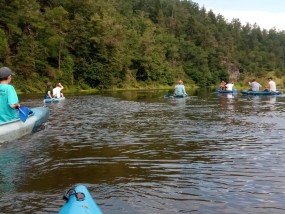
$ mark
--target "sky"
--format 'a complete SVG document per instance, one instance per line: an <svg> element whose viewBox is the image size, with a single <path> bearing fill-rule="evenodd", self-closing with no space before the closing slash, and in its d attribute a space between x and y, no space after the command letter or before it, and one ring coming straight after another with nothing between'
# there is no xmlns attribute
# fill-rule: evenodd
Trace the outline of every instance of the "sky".
<svg viewBox="0 0 285 214"><path fill-rule="evenodd" d="M243 25L249 23L252 25L256 23L261 29L269 30L273 28L279 31L285 31L285 0L191 0L199 4L200 8L203 6L205 7L207 11L212 10L216 14L221 14L229 23L234 18L238 18Z"/></svg>

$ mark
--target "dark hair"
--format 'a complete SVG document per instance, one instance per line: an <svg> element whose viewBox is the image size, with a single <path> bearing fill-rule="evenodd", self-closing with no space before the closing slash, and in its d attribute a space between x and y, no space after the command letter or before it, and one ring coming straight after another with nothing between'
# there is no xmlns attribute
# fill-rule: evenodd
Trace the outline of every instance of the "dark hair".
<svg viewBox="0 0 285 214"><path fill-rule="evenodd" d="M0 78L0 81L8 80L8 77L10 76L4 78Z"/></svg>

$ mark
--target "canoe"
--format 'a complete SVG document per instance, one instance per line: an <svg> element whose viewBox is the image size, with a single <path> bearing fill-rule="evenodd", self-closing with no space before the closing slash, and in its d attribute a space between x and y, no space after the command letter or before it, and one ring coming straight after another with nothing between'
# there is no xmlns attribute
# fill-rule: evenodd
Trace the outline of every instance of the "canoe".
<svg viewBox="0 0 285 214"><path fill-rule="evenodd" d="M179 96L174 96L176 95L173 96L169 94L167 94L163 97L166 98L184 98L189 97L187 95Z"/></svg>
<svg viewBox="0 0 285 214"><path fill-rule="evenodd" d="M274 95L280 95L283 93L279 91L272 92L268 91L252 91L244 90L240 92L244 95L254 95L259 96Z"/></svg>
<svg viewBox="0 0 285 214"><path fill-rule="evenodd" d="M69 190L65 195L64 198L66 202L61 209L60 208L59 214L102 214L102 213L100 209L86 187L83 185L79 185L74 188Z"/></svg>
<svg viewBox="0 0 285 214"><path fill-rule="evenodd" d="M65 100L65 97L59 97L61 98L48 99L44 99L43 102L46 103L57 103Z"/></svg>
<svg viewBox="0 0 285 214"><path fill-rule="evenodd" d="M172 97L177 98L186 98L187 96L188 95L183 95L179 96L175 95Z"/></svg>
<svg viewBox="0 0 285 214"><path fill-rule="evenodd" d="M219 93L237 93L237 89L229 90L221 90L221 88L217 88L216 91Z"/></svg>
<svg viewBox="0 0 285 214"><path fill-rule="evenodd" d="M42 126L42 124L46 122L49 116L49 108L45 107L37 107L35 108L30 108L31 112L24 124L20 119L19 119L3 123L0 123L0 143L6 142L7 141L11 141L19 138L27 134L35 132Z"/></svg>

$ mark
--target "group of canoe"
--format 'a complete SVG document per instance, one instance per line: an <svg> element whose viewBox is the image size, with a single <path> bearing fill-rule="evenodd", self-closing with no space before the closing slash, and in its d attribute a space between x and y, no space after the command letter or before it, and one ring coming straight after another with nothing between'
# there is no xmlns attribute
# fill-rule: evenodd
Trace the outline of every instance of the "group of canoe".
<svg viewBox="0 0 285 214"><path fill-rule="evenodd" d="M242 89L241 94L246 95L265 96L268 95L280 95L283 93L279 91L255 91L247 90L243 90ZM238 93L237 89L227 90L223 90L220 88L219 87L216 91L219 93Z"/></svg>
<svg viewBox="0 0 285 214"><path fill-rule="evenodd" d="M37 131L40 126L48 120L49 114L49 107L38 107L36 108L30 108L26 116L25 123L19 119L12 121L0 124L0 143L17 139L29 133ZM64 197L66 202L58 213L62 214L79 214L83 213L98 214L102 213L100 209L85 186L83 185L79 185L74 188L70 189ZM279 95L283 93L279 91L256 91L244 90L240 92L244 95ZM59 97L61 98L44 99L44 103L60 102L66 99L63 97ZM239 92L235 89L229 90L223 90L219 87L217 90L218 93L235 93ZM172 96L168 94L164 97L168 98L173 97L178 98L182 98L187 97L187 94L180 96Z"/></svg>
<svg viewBox="0 0 285 214"><path fill-rule="evenodd" d="M246 95L254 96L258 96L275 95L280 95L283 93L279 91L255 91L247 90L243 90L242 89L241 94ZM238 92L238 90L237 89L227 90L222 90L221 88L217 88L216 91L217 92L221 94L237 94ZM164 96L166 98L185 98L188 96L173 96L169 93Z"/></svg>

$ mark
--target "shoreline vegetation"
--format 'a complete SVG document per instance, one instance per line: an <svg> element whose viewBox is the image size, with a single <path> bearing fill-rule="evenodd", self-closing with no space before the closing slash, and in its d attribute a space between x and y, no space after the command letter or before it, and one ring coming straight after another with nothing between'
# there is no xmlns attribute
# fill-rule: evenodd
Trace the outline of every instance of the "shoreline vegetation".
<svg viewBox="0 0 285 214"><path fill-rule="evenodd" d="M67 86L69 85L64 85L64 92L67 93L90 93L114 91L132 91L155 90L173 90L175 85L174 83L172 86L167 85L151 84L148 85L144 84L137 84L136 87L132 86L127 86L123 88L113 86L109 88L105 89L101 89L88 87L80 87L75 85ZM273 78L277 85L277 90L283 91L284 89L285 82L285 78L277 78L277 77L273 75L269 75L265 78L256 78L257 82L259 82L262 86L261 91L265 89L268 83L268 77L271 77ZM243 81L235 83L234 88L236 88L238 91L250 89L249 88L248 82L252 80L255 77L248 77ZM42 90L35 88L32 89L30 88L30 92L24 92L20 90L17 89L17 85L14 84L15 87L18 94L39 94L44 93L45 86L44 85ZM186 79L184 86L185 85L186 90L194 90L200 88L204 88L197 85L192 82L188 84ZM219 84L215 85L207 86L207 88L214 90L217 88L219 88Z"/></svg>

